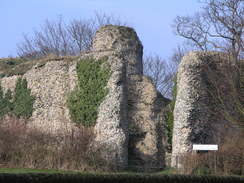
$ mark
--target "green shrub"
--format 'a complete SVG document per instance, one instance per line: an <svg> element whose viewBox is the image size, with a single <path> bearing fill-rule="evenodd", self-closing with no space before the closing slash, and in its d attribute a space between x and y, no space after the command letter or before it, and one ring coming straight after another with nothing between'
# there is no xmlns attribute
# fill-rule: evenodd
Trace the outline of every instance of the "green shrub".
<svg viewBox="0 0 244 183"><path fill-rule="evenodd" d="M211 169L210 169L206 167L200 167L202 168L198 168L192 171L194 172L191 173L198 175L210 175L211 173Z"/></svg>
<svg viewBox="0 0 244 183"><path fill-rule="evenodd" d="M22 79L18 79L15 90L15 94L13 104L13 114L14 114L19 117L21 116L27 119L30 117L31 117L33 110L33 104L35 99L34 96L31 95L31 93L30 89L27 88L27 81L26 79L20 80Z"/></svg>
<svg viewBox="0 0 244 183"><path fill-rule="evenodd" d="M73 121L79 125L82 125L86 127L94 126L96 122L98 112L98 108L101 103L104 99L108 92L105 88L107 84L108 79L110 75L110 69L108 65L102 64L107 61L107 57L104 57L98 60L90 59L80 60L77 65L78 87L72 92L68 98L68 107Z"/></svg>

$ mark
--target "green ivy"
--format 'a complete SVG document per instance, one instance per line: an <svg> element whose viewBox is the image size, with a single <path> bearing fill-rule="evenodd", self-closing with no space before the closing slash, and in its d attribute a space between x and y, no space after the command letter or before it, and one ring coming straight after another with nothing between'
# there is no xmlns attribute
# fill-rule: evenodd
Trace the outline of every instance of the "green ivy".
<svg viewBox="0 0 244 183"><path fill-rule="evenodd" d="M78 87L69 95L68 100L68 107L70 111L70 114L73 120L76 124L85 126L86 127L95 126L98 112L98 108L101 103L104 99L108 92L105 88L107 84L110 74L110 70L109 66L103 63L107 61L107 57L104 57L98 60L92 59L86 59L80 60L77 64L76 68L78 79Z"/></svg>
<svg viewBox="0 0 244 183"><path fill-rule="evenodd" d="M12 106L11 100L12 98L12 94L11 90L8 89L3 99L4 110L4 114L9 114L12 110L13 104Z"/></svg>
<svg viewBox="0 0 244 183"><path fill-rule="evenodd" d="M0 84L0 120L5 114L9 114L11 112L12 108L12 103L10 102L11 100L12 92L9 90L8 89L5 95L3 95L3 93L2 88Z"/></svg>
<svg viewBox="0 0 244 183"><path fill-rule="evenodd" d="M169 105L169 110L166 115L166 119L168 126L168 143L169 143L171 147L172 145L172 138L173 134L174 120L174 116L173 114L175 106L177 91L177 74L174 79L173 97L173 99Z"/></svg>
<svg viewBox="0 0 244 183"><path fill-rule="evenodd" d="M34 96L31 95L31 90L27 88L27 81L26 79L20 80L22 79L18 79L15 90L15 94L13 104L13 114L14 114L19 117L21 116L27 119L31 117L33 110L33 104L35 99Z"/></svg>
<svg viewBox="0 0 244 183"><path fill-rule="evenodd" d="M27 119L30 117L31 117L33 110L33 104L35 99L32 95L31 97L31 93L30 89L27 88L27 81L26 79L22 80L23 79L18 79L18 80L14 91L15 95L12 103L12 92L9 90L8 89L4 96L1 85L0 86L0 118L7 114L13 114L19 117L23 117Z"/></svg>
<svg viewBox="0 0 244 183"><path fill-rule="evenodd" d="M4 99L2 88L0 84L0 116L1 118L4 114L4 108L3 97Z"/></svg>

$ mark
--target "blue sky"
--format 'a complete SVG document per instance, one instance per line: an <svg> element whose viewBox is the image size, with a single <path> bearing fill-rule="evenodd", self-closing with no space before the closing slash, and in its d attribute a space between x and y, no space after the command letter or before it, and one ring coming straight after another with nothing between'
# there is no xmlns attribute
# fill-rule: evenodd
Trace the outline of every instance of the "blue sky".
<svg viewBox="0 0 244 183"><path fill-rule="evenodd" d="M37 28L46 18L51 19L55 19L58 15L62 14L67 21L76 18L88 18L93 17L96 11L101 12L118 17L129 22L130 25L135 28L138 35L144 46L144 52L147 54L157 54L164 58L169 57L173 48L183 40L179 37L174 35L170 26L177 15L190 15L197 11L199 11L201 6L197 0L0 0L0 57L16 56L16 44L22 41L23 33L31 35L33 28Z"/></svg>

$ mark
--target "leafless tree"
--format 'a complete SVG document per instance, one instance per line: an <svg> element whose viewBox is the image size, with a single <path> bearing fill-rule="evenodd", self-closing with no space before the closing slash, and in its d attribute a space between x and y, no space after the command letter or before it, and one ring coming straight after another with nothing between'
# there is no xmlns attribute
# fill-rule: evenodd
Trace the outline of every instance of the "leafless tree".
<svg viewBox="0 0 244 183"><path fill-rule="evenodd" d="M144 74L152 78L153 81L158 91L162 93L165 97L167 97L171 99L173 98L173 93L174 79L176 75L179 63L188 50L188 49L184 47L184 48L180 45L177 46L177 47L173 49L171 54L169 58L163 59L158 55L148 55L144 56L143 61L143 70Z"/></svg>
<svg viewBox="0 0 244 183"><path fill-rule="evenodd" d="M144 74L151 77L154 83L158 90L159 91L164 95L165 95L168 93L168 89L170 89L166 86L167 84L165 83L171 83L167 81L169 80L169 79L167 71L168 71L168 66L165 60L164 60L157 55L154 56L150 55L148 56L144 56L143 60L143 64Z"/></svg>
<svg viewBox="0 0 244 183"><path fill-rule="evenodd" d="M155 85L158 91L164 95L165 97L172 98L172 95L173 79L176 72L176 68L172 66L174 65L173 64L169 65L167 61L162 59L160 56L156 55L148 55L143 57L143 70L144 74L152 78L153 82Z"/></svg>
<svg viewBox="0 0 244 183"><path fill-rule="evenodd" d="M221 117L225 120L230 122L236 126L241 127L244 131L244 89L243 85L244 81L244 65L243 60L240 62L230 64L231 62L227 63L217 64L216 63L214 67L206 64L204 67L206 74L206 78L204 79L209 79L207 92L209 93L209 97L211 97L211 106L214 106L215 109L214 114L219 114L219 117ZM231 58L227 60L231 61ZM224 59L223 57L219 59Z"/></svg>
<svg viewBox="0 0 244 183"><path fill-rule="evenodd" d="M178 44L176 48L174 48L169 59L170 62L172 62L171 65L172 63L173 67L177 68L184 55L189 51L187 47L182 48L184 47L183 46Z"/></svg>
<svg viewBox="0 0 244 183"><path fill-rule="evenodd" d="M99 27L106 24L121 25L127 25L127 22L123 21L119 18L115 18L114 16L96 12L94 17L89 19L77 19L71 20L68 25L65 22L63 16L59 15L57 20L52 20L46 19L39 29L34 29L34 34L32 38L30 38L24 33L24 40L18 46L18 54L20 57L24 57L28 59L34 59L39 58L46 55L53 54L58 56L71 55L77 55L81 53L92 49L92 41L96 31Z"/></svg>
<svg viewBox="0 0 244 183"><path fill-rule="evenodd" d="M176 17L172 26L174 33L187 39L187 44L195 48L201 50L218 50L226 52L232 55L236 58L243 58L244 44L243 38L244 18L244 0L205 0L200 3L204 4L201 12L197 12L192 16L178 16Z"/></svg>

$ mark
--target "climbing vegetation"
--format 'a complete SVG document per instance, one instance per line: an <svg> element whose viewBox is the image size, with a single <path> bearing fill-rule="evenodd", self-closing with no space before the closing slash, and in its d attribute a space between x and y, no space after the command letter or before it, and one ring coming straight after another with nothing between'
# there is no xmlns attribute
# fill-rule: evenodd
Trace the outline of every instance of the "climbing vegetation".
<svg viewBox="0 0 244 183"><path fill-rule="evenodd" d="M4 96L1 85L0 86L0 120L5 114L9 114L11 112L12 108L12 103L10 102L12 94L13 93L9 90L8 89L6 93Z"/></svg>
<svg viewBox="0 0 244 183"><path fill-rule="evenodd" d="M15 94L13 104L13 114L14 114L19 117L21 116L25 118L27 118L31 117L33 110L33 104L35 99L34 96L31 95L31 93L30 89L27 88L27 81L26 79L20 80L22 79L18 79L15 90Z"/></svg>
<svg viewBox="0 0 244 183"><path fill-rule="evenodd" d="M32 114L33 110L33 105L35 98L35 97L31 95L31 93L30 89L27 88L27 80L25 79L19 79L17 82L16 87L14 92L15 94L12 100L12 92L9 90L8 89L4 96L1 86L0 87L0 118L7 114L10 115L15 115L18 117L22 117L26 119L30 118Z"/></svg>
<svg viewBox="0 0 244 183"><path fill-rule="evenodd" d="M105 88L107 84L110 74L110 67L104 63L108 60L107 56L97 60L91 58L89 59L83 59L78 62L76 67L78 79L78 87L69 95L68 100L68 107L70 111L70 114L73 120L76 124L81 125L87 127L95 126L98 113L98 108L101 103L104 99L108 92Z"/></svg>
<svg viewBox="0 0 244 183"><path fill-rule="evenodd" d="M169 108L167 113L166 114L166 118L168 130L168 143L169 143L171 147L172 145L172 140L173 132L174 122L174 118L173 114L176 100L177 90L177 74L174 79L173 95L173 99L169 105Z"/></svg>

